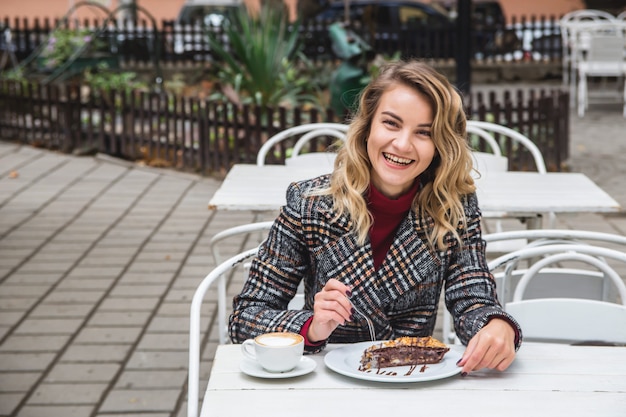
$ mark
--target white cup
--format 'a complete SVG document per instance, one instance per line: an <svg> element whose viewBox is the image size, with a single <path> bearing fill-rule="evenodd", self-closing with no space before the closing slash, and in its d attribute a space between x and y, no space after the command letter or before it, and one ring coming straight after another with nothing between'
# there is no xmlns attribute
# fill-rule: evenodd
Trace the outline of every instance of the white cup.
<svg viewBox="0 0 626 417"><path fill-rule="evenodd" d="M304 350L304 339L300 334L285 332L275 332L259 335L253 339L249 339L243 342L242 349L244 356L255 361L261 365L266 371L276 373L289 371L296 367L300 361Z"/></svg>

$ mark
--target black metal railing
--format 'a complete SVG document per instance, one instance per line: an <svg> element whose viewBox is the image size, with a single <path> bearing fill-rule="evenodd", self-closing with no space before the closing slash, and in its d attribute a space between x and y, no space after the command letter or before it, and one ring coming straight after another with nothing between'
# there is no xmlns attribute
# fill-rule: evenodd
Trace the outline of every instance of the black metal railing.
<svg viewBox="0 0 626 417"><path fill-rule="evenodd" d="M208 37L209 31L215 34L217 39L227 41L220 26L180 25L171 20L162 20L156 27L145 20L136 22L124 21L107 27L102 36L106 38L121 60L127 62L150 62L154 57L154 51L159 51L159 58L162 63L181 62L204 62L212 59ZM512 17L511 23L476 22L471 34L473 49L471 56L474 61L544 61L561 59L561 39L556 17ZM454 59L455 36L454 27L434 27L418 26L410 28L387 28L371 33L364 27L355 24L353 30L371 44L376 52L391 55L398 51L403 57L416 57L438 59ZM9 29L12 37L9 44L5 37L0 37L0 52L12 50L19 61L25 59L42 43L59 22L51 19L25 19L5 17L0 23L0 28ZM325 60L333 57L328 31L328 23L311 20L293 28L299 30L305 53L312 61ZM103 21L91 20L66 22L77 27L99 28Z"/></svg>

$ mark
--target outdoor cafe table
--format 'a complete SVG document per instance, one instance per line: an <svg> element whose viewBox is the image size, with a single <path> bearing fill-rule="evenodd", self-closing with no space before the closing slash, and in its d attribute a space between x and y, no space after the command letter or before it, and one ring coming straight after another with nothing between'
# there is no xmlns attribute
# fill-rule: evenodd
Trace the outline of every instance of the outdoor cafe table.
<svg viewBox="0 0 626 417"><path fill-rule="evenodd" d="M520 217L535 220L540 213L618 212L621 206L583 173L552 173L542 174L535 172L501 172L476 179L479 204L483 213L497 213L497 217ZM237 164L231 168L220 187L209 201L208 208L214 210L235 210L270 211L279 209L286 201L286 189L291 182L309 178L326 173L327 167L306 167L279 165L260 165ZM537 228L536 222L529 222L528 228Z"/></svg>
<svg viewBox="0 0 626 417"><path fill-rule="evenodd" d="M498 417L559 416L576 417L580 416L621 417L626 416L626 347L588 346L573 346L564 344L524 343L512 365L504 372L489 370L476 371L463 378L458 374L442 379L427 382L395 383L366 381L337 373L325 366L324 357L328 352L344 345L329 345L323 352L308 356L316 362L316 367L310 374L284 379L267 379L249 376L240 371L240 364L243 359L240 345L218 345L203 402L201 417L239 417L243 416L304 417L428 416L456 417L465 416Z"/></svg>

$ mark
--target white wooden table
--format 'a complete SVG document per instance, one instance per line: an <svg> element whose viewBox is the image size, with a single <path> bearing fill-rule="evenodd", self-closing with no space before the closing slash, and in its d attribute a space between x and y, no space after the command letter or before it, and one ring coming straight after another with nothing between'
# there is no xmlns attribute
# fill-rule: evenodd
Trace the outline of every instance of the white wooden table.
<svg viewBox="0 0 626 417"><path fill-rule="evenodd" d="M221 345L217 349L201 412L201 417L280 416L318 417L322 416L379 417L384 415L516 417L541 416L576 416L623 417L626 413L626 347L579 347L556 344L524 343L514 363L504 372L486 370L470 373L466 378L458 375L436 381L407 383L369 382L341 375L327 368L324 363L324 354L342 345L329 345L324 352L309 356L317 362L317 368L310 374L288 379L264 379L244 375L239 368L242 357L240 345Z"/></svg>
<svg viewBox="0 0 626 417"><path fill-rule="evenodd" d="M531 218L541 213L604 212L618 212L621 205L582 173L553 173L541 174L534 172L503 172L496 175L486 175L476 180L479 204L483 212L499 213L503 217L522 217ZM263 166L239 164L232 167L220 187L209 202L209 210L236 210L267 211L276 210L285 204L286 189L291 182L309 178L326 173L328 167L305 167L278 165L267 165Z"/></svg>

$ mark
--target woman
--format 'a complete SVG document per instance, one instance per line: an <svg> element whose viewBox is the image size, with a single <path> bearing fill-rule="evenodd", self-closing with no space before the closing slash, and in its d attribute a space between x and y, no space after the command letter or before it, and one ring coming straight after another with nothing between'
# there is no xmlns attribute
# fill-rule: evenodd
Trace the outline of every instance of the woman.
<svg viewBox="0 0 626 417"><path fill-rule="evenodd" d="M268 331L292 331L305 336L307 352L318 352L328 343L348 343L370 340L367 323L357 310L366 313L373 321L377 341L404 336L427 336L433 333L441 290L445 287L445 304L453 315L457 334L467 348L459 363L463 374L483 368L506 369L512 362L521 342L521 330L515 320L503 311L496 298L495 283L485 261L485 244L481 237L479 208L471 175L472 163L465 137L465 117L460 96L445 78L427 65L414 61L389 64L363 92L344 145L339 151L332 174L291 184L287 191L287 200L251 268L249 277L241 293L234 299L234 311L230 319L230 336L236 343ZM288 310L287 306L302 280L305 290L304 310Z"/></svg>

